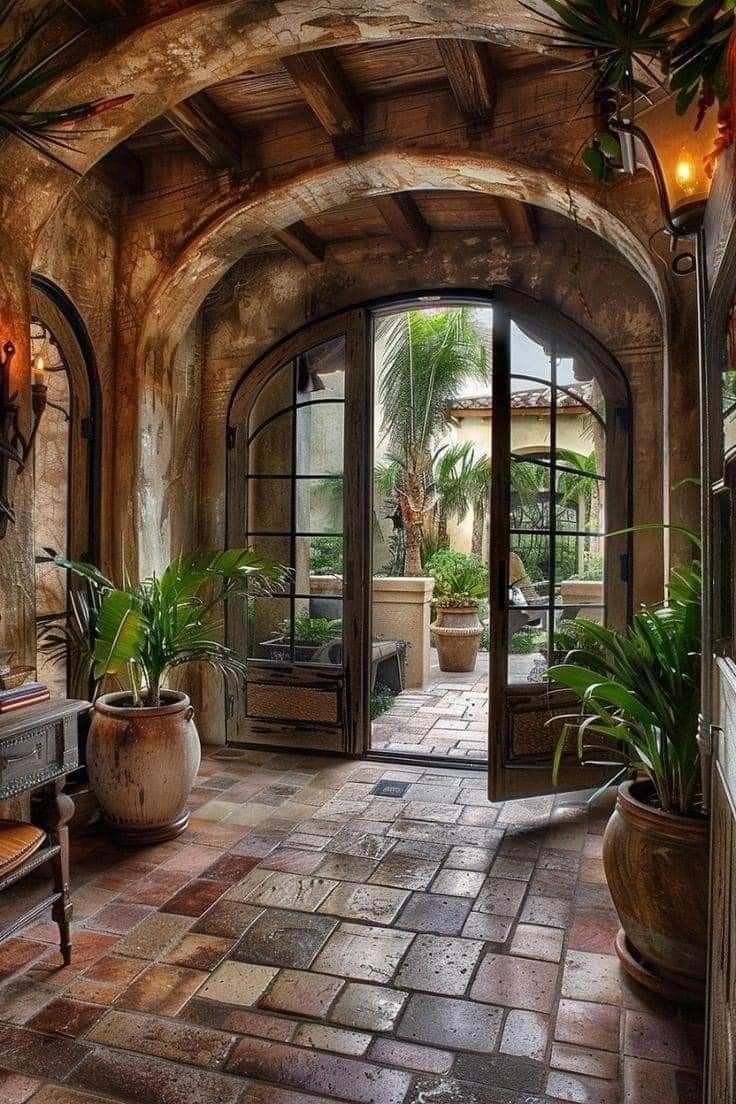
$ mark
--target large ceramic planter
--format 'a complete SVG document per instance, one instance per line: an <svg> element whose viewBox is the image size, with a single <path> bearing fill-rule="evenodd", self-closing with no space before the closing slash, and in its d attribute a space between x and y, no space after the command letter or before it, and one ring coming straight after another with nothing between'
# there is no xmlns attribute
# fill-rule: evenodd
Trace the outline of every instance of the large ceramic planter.
<svg viewBox="0 0 736 1104"><path fill-rule="evenodd" d="M120 842L132 844L149 844L173 838L186 829L189 817L187 802L200 762L201 754L199 737L192 719L193 709L187 695L165 690L161 706L136 708L130 704L130 694L115 693L102 696L96 701L87 746L87 767L90 780L102 810L105 822Z"/></svg>
<svg viewBox="0 0 736 1104"><path fill-rule="evenodd" d="M476 608L458 607L438 607L436 621L430 628L437 650L440 670L444 672L472 672L475 668L483 628L479 620Z"/></svg>
<svg viewBox="0 0 736 1104"><path fill-rule="evenodd" d="M708 822L705 818L685 817L665 813L647 802L652 788L647 782L628 782L620 787L615 810L606 828L603 844L603 859L608 885L622 925L615 946L624 967L639 982L669 998L702 1000L705 980L708 888Z"/></svg>

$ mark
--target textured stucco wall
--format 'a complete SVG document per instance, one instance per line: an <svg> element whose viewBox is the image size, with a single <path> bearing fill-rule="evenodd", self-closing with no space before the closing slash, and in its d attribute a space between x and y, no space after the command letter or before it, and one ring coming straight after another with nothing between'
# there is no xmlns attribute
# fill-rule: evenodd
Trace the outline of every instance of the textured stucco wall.
<svg viewBox="0 0 736 1104"><path fill-rule="evenodd" d="M33 270L58 285L75 305L87 329L94 349L102 396L102 449L106 462L103 466L101 485L101 517L108 518L110 508L110 411L115 407L113 390L115 357L114 306L118 245L119 201L103 184L92 178L85 178L45 228L34 257ZM0 640L17 649L19 661L33 663L35 657L33 533L32 511L33 465L29 466L16 484L14 497L18 515L17 523L0 546ZM103 541L102 558L107 559Z"/></svg>

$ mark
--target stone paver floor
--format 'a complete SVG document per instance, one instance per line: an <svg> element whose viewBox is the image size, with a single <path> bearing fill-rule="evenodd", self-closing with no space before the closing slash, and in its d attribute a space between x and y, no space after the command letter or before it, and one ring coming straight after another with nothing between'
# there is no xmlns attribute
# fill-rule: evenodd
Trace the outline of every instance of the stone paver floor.
<svg viewBox="0 0 736 1104"><path fill-rule="evenodd" d="M445 758L486 761L488 752L488 653L480 652L473 673L442 673L437 664L436 651L432 648L430 684L425 690L408 689L397 695L391 707L372 723L371 750L398 755L426 755ZM510 675L513 681L525 682L536 656L512 655L510 659Z"/></svg>
<svg viewBox="0 0 736 1104"><path fill-rule="evenodd" d="M75 919L72 966L61 967L55 927L44 919L0 945L0 1101L4 1104L346 1104L693 1104L700 1099L701 1030L697 1018L648 995L624 978L612 949L617 924L603 876L599 850L607 813L544 798L490 805L485 798L485 778L477 773L223 750L206 757L193 797L194 814L187 834L157 847L123 852L97 830L73 838ZM4 918L40 890L28 882L0 900ZM409 784L401 799L378 796L372 790L384 778Z"/></svg>

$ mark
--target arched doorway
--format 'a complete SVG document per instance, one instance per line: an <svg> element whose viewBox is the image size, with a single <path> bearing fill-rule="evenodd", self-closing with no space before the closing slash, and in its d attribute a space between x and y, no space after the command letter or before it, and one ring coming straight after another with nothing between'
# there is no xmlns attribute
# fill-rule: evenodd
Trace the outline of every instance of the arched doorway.
<svg viewBox="0 0 736 1104"><path fill-rule="evenodd" d="M451 446L488 462L488 477L474 516L451 528L457 548L482 557L487 589L482 605L487 649L478 681L486 684L472 722L449 710L447 730L473 732L450 758L485 767L490 752L496 793L534 792L549 788L549 760L555 737L546 724L552 713L543 671L555 658L567 621L577 614L620 625L627 620L631 569L628 537L605 537L630 523L629 391L615 360L589 335L554 310L502 287L485 296L439 291L353 309L294 333L245 373L233 394L228 421L228 542L252 542L292 569L291 591L278 598L255 598L246 617L229 610L228 641L248 661L249 681L228 703L228 738L235 743L399 755L422 763L449 751L441 739L425 749L412 736L439 708L421 700L435 684L430 638L432 580L416 570L416 547L407 578L408 511L397 508L401 490L381 500L378 471L407 461L391 415L407 398L395 386L406 353L396 348L408 318L458 311L471 316L483 348L472 388L464 385L437 421L444 436L430 435L418 465L427 492L416 512L423 542L437 517L435 460ZM377 677L391 681L393 715L403 738L377 740L370 724ZM569 789L595 780L573 764L562 779ZM524 629L532 645L521 661L514 639ZM523 627L517 593L527 588ZM518 489L526 485L535 492L521 502Z"/></svg>
<svg viewBox="0 0 736 1104"><path fill-rule="evenodd" d="M83 322L72 302L56 285L41 276L32 277L31 357L42 356L47 372L48 400L33 449L36 574L35 600L37 632L41 641L61 619L68 617L70 598L68 574L45 562L44 549L52 548L74 559L97 559L97 495L96 476L100 466L96 461L99 421L99 391L92 346ZM88 679L65 660L62 648L51 660L42 647L37 652L38 679L47 683L58 695L84 697L88 694Z"/></svg>

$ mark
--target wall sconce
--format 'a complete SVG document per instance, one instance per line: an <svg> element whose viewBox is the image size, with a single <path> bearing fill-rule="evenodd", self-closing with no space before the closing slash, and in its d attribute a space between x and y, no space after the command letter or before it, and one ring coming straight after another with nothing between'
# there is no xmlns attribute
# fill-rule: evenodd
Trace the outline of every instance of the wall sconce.
<svg viewBox="0 0 736 1104"><path fill-rule="evenodd" d="M717 132L716 110L708 111L698 127L698 105L695 101L684 115L677 115L672 97L668 98L638 114L636 125L618 120L612 122L611 128L620 138L623 171L633 175L640 167L650 173L656 185L662 211L665 229L673 239L696 239L701 231L706 202L710 191L714 149ZM671 264L675 275L688 275L696 269L696 259L691 252L676 253Z"/></svg>
<svg viewBox="0 0 736 1104"><path fill-rule="evenodd" d="M13 341L7 341L0 351L0 539L6 535L8 524L15 524L16 516L12 503L10 484L12 468L14 464L16 477L23 470L32 451L34 442L47 402L46 372L43 358L39 355L33 358L32 405L32 428L28 438L23 434L19 424L20 409L18 403L18 392L10 390L11 364L16 350Z"/></svg>

